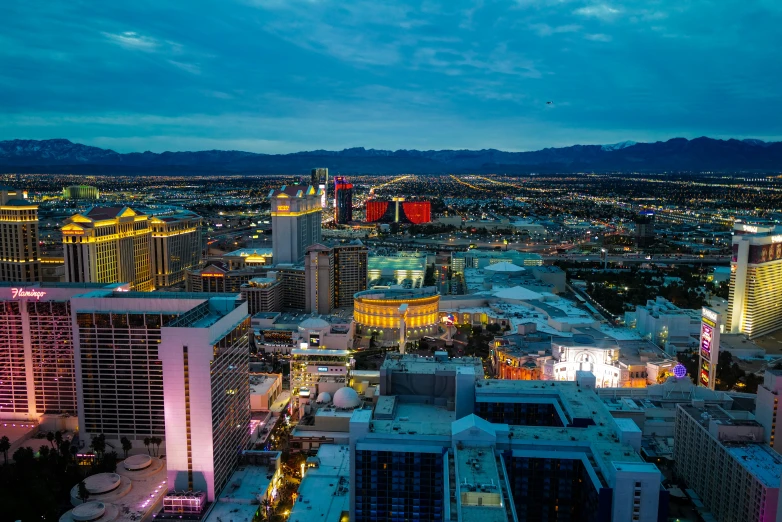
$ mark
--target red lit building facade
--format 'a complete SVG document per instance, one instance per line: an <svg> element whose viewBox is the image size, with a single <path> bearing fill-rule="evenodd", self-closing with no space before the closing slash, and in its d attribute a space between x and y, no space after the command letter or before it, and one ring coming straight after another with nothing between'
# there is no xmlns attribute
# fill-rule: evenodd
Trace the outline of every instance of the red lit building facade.
<svg viewBox="0 0 782 522"><path fill-rule="evenodd" d="M398 222L418 224L431 222L431 204L427 201L411 201L407 202L400 200L389 201L385 200L371 200L366 202L366 222Z"/></svg>

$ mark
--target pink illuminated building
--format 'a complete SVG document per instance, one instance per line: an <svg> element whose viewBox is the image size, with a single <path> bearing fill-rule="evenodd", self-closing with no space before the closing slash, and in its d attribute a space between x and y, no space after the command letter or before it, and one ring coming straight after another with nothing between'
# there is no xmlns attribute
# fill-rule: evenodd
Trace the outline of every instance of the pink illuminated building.
<svg viewBox="0 0 782 522"><path fill-rule="evenodd" d="M99 283L92 284L2 283L0 287L0 364L0 420L23 420L38 421L44 413L68 413L75 415L77 411L76 376L74 365L74 352L72 318L70 302L72 297L99 289L127 289L127 285L107 285Z"/></svg>

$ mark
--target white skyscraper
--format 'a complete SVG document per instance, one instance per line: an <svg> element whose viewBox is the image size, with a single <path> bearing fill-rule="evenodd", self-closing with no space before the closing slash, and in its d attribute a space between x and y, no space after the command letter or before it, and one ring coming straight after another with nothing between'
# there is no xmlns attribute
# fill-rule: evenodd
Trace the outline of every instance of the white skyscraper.
<svg viewBox="0 0 782 522"><path fill-rule="evenodd" d="M295 185L281 187L270 192L272 223L273 247L274 264L299 263L303 261L307 247L321 241L321 223L322 219L321 192L312 186Z"/></svg>

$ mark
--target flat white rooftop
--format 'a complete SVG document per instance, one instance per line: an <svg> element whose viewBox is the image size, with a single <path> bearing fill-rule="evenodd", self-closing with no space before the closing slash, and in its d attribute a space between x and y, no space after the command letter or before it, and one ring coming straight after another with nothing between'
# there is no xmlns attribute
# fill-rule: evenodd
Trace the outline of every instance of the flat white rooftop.
<svg viewBox="0 0 782 522"><path fill-rule="evenodd" d="M258 503L262 499L273 479L274 471L265 466L245 465L239 467L231 476L227 485L213 504L212 508L205 522L252 522L259 507Z"/></svg>
<svg viewBox="0 0 782 522"><path fill-rule="evenodd" d="M311 521L332 522L340 522L344 513L349 513L350 507L349 485L350 467L350 455L349 446L326 444L320 446L317 456L319 462L318 467L308 468L298 490L299 496L290 513L289 522L307 522Z"/></svg>
<svg viewBox="0 0 782 522"><path fill-rule="evenodd" d="M762 483L766 488L778 488L780 485L780 479L782 476L782 456L763 444L743 444L737 445L725 444L726 451L730 454L744 467Z"/></svg>
<svg viewBox="0 0 782 522"><path fill-rule="evenodd" d="M406 434L439 435L451 435L451 424L455 419L454 411L449 411L445 408L438 406L422 404L409 404L400 403L397 407L396 415L394 420L372 420L373 433Z"/></svg>
<svg viewBox="0 0 782 522"><path fill-rule="evenodd" d="M271 388L277 380L278 374L250 374L250 393L252 394L263 395L269 392Z"/></svg>

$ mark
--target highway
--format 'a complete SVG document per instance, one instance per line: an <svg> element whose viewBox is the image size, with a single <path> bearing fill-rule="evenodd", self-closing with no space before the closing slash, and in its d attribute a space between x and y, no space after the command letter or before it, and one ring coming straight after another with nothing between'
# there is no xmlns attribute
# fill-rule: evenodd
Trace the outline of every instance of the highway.
<svg viewBox="0 0 782 522"><path fill-rule="evenodd" d="M586 254L582 255L568 254L546 254L541 252L554 249L556 245L546 244L536 244L514 243L506 244L502 241L483 241L475 239L454 239L402 238L389 237L377 239L367 239L364 243L373 246L395 246L401 248L418 248L436 251L465 251L471 246L479 249L502 250L516 250L522 252L535 252L540 253L544 261L601 262L600 254ZM608 263L633 264L649 263L666 264L730 264L730 254L718 255L691 255L666 254L649 256L640 255L636 256L608 255Z"/></svg>
<svg viewBox="0 0 782 522"><path fill-rule="evenodd" d="M608 256L608 263L633 264L644 263L667 264L730 264L730 255L714 255L704 256L686 255L678 256L656 255L654 256L629 257L619 256ZM547 261L552 261L556 260L578 262L603 262L598 253L594 255L542 255L543 259Z"/></svg>

